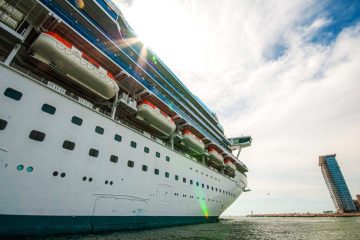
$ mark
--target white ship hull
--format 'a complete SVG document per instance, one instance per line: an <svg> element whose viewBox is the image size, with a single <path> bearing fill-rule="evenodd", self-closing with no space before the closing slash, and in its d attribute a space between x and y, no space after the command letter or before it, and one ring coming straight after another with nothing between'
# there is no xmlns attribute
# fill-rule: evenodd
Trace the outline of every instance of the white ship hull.
<svg viewBox="0 0 360 240"><path fill-rule="evenodd" d="M94 110L7 66L0 64L0 118L7 122L6 128L0 131L0 235L15 234L69 232L108 230L131 228L143 228L188 223L216 221L219 215L239 197L247 183L246 176L237 171L233 179L214 170L167 147L159 140L154 140ZM18 101L3 95L9 87L22 93L22 98ZM29 134L33 129L46 134L44 140L40 142L29 138ZM56 108L54 115L41 110L44 103ZM75 143L74 150L63 149L63 144L65 140ZM71 122L73 115L83 119L81 127ZM99 151L98 157L88 156L91 148ZM95 132L96 125L103 128L105 133L99 134ZM119 156L117 164L109 160L111 155ZM115 134L121 135L121 142L113 140ZM128 160L133 161L134 167L128 167ZM131 141L136 142L136 148L131 147ZM146 172L141 169L144 164L148 167ZM150 148L149 153L144 152L144 147ZM154 173L155 169L159 169L159 176ZM160 157L156 157L156 152L160 152ZM168 155L171 161L165 161ZM54 172L58 172L58 176L53 176ZM167 171L170 177L164 176Z"/></svg>

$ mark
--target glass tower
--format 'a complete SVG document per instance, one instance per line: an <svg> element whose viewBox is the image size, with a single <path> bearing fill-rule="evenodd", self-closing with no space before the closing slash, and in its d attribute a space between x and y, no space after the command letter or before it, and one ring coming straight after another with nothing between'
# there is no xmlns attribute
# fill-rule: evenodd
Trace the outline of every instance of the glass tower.
<svg viewBox="0 0 360 240"><path fill-rule="evenodd" d="M330 193L331 197L338 212L355 212L356 208L353 201L350 193L340 168L335 158L336 154L331 155L319 156L319 165L321 168L322 173L327 186Z"/></svg>

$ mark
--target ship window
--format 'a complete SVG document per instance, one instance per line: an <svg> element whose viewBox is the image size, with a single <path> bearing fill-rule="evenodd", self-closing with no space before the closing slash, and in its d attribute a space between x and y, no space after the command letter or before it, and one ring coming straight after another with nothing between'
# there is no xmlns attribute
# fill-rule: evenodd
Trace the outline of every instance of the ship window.
<svg viewBox="0 0 360 240"><path fill-rule="evenodd" d="M127 164L127 166L133 168L134 166L134 162L130 160L129 160Z"/></svg>
<svg viewBox="0 0 360 240"><path fill-rule="evenodd" d="M65 173L61 173L60 177L61 175L61 178L63 178L67 175Z"/></svg>
<svg viewBox="0 0 360 240"><path fill-rule="evenodd" d="M94 179L90 177L88 180L90 182L94 181L92 180Z"/></svg>
<svg viewBox="0 0 360 240"><path fill-rule="evenodd" d="M98 157L99 153L100 152L96 149L91 148L89 151L89 155L93 157Z"/></svg>
<svg viewBox="0 0 360 240"><path fill-rule="evenodd" d="M87 179L87 177L85 176L81 179L84 181L88 180Z"/></svg>
<svg viewBox="0 0 360 240"><path fill-rule="evenodd" d="M217 193L218 190L217 187L216 189L215 187Z"/></svg>
<svg viewBox="0 0 360 240"><path fill-rule="evenodd" d="M190 180L190 184L192 185L193 184L193 180Z"/></svg>
<svg viewBox="0 0 360 240"><path fill-rule="evenodd" d="M186 183L186 178L183 178L183 182Z"/></svg>
<svg viewBox="0 0 360 240"><path fill-rule="evenodd" d="M149 148L148 147L144 147L144 151L145 153L149 153Z"/></svg>
<svg viewBox="0 0 360 240"><path fill-rule="evenodd" d="M137 143L133 141L131 141L130 146L134 148L138 147L137 146Z"/></svg>
<svg viewBox="0 0 360 240"><path fill-rule="evenodd" d="M148 166L146 165L142 165L142 171L146 172L148 170Z"/></svg>
<svg viewBox="0 0 360 240"><path fill-rule="evenodd" d="M22 97L23 94L20 92L11 88L7 88L4 93L4 95L8 97L13 99L14 100L19 101Z"/></svg>
<svg viewBox="0 0 360 240"><path fill-rule="evenodd" d="M45 112L52 115L55 114L56 110L56 109L55 107L48 104L43 104L42 108L41 108L43 112Z"/></svg>
<svg viewBox="0 0 360 240"><path fill-rule="evenodd" d="M155 169L154 172L156 175L159 175L159 169Z"/></svg>
<svg viewBox="0 0 360 240"><path fill-rule="evenodd" d="M158 152L156 152L156 157L159 158L160 158L160 153Z"/></svg>
<svg viewBox="0 0 360 240"><path fill-rule="evenodd" d="M2 119L0 119L0 130L4 130L5 129L7 125L7 121L6 121Z"/></svg>
<svg viewBox="0 0 360 240"><path fill-rule="evenodd" d="M63 148L66 149L70 150L74 150L75 146L75 143L67 140L66 139L63 143Z"/></svg>
<svg viewBox="0 0 360 240"><path fill-rule="evenodd" d="M56 172L55 170L53 173L53 176L57 176L58 174L57 170Z"/></svg>
<svg viewBox="0 0 360 240"><path fill-rule="evenodd" d="M83 121L82 119L76 116L73 116L71 120L72 123L76 125L81 126Z"/></svg>
<svg viewBox="0 0 360 240"><path fill-rule="evenodd" d="M175 175L175 179L177 182L179 178L178 175Z"/></svg>
<svg viewBox="0 0 360 240"><path fill-rule="evenodd" d="M211 186L211 190L214 190L213 186L212 188Z"/></svg>
<svg viewBox="0 0 360 240"><path fill-rule="evenodd" d="M207 185L207 189L209 189L209 185Z"/></svg>
<svg viewBox="0 0 360 240"><path fill-rule="evenodd" d="M104 134L104 129L102 127L96 126L95 131L97 133L101 135Z"/></svg>
<svg viewBox="0 0 360 240"><path fill-rule="evenodd" d="M206 185L202 184L202 188L204 188L204 186Z"/></svg>
<svg viewBox="0 0 360 240"><path fill-rule="evenodd" d="M22 171L24 168L24 166L22 165L18 165L17 168L18 171Z"/></svg>
<svg viewBox="0 0 360 240"><path fill-rule="evenodd" d="M110 157L110 161L114 163L117 163L118 161L118 156L114 155L111 155Z"/></svg>
<svg viewBox="0 0 360 240"><path fill-rule="evenodd" d="M165 172L165 177L168 178L169 178L169 174L170 176L169 172Z"/></svg>
<svg viewBox="0 0 360 240"><path fill-rule="evenodd" d="M116 134L114 136L114 140L120 142L121 142L122 138L120 135Z"/></svg>
<svg viewBox="0 0 360 240"><path fill-rule="evenodd" d="M168 161L170 161L170 157L168 156L166 156L166 161L170 162Z"/></svg>
<svg viewBox="0 0 360 240"><path fill-rule="evenodd" d="M45 133L39 132L41 131L32 130L30 133L29 138L34 140L37 141L41 142L43 141L45 137Z"/></svg>
<svg viewBox="0 0 360 240"><path fill-rule="evenodd" d="M199 182L196 182L196 186L199 186Z"/></svg>

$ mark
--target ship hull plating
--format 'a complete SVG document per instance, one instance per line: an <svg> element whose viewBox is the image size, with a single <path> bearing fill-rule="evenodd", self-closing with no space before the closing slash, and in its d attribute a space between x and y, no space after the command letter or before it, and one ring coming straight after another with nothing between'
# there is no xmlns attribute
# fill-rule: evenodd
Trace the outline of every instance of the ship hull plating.
<svg viewBox="0 0 360 240"><path fill-rule="evenodd" d="M160 140L155 140L78 102L59 91L35 80L21 72L0 63L0 118L7 123L0 133L0 235L7 235L99 231L158 227L174 225L217 221L218 216L239 197L247 183L246 176L238 172L233 179L165 146ZM21 94L20 100L12 99L11 94L5 93L9 88ZM31 136L33 131L44 133L44 138L35 140L38 136ZM83 120L80 125L73 122L74 116ZM71 151L65 141L75 143ZM103 128L103 133L98 133L97 127ZM97 155L90 149L97 150ZM54 107L49 109L45 104Z"/></svg>

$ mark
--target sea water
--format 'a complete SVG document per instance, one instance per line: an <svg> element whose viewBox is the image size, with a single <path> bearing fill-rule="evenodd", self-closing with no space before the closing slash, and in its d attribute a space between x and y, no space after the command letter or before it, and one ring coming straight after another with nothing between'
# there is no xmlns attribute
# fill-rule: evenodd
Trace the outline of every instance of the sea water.
<svg viewBox="0 0 360 240"><path fill-rule="evenodd" d="M89 240L145 239L230 239L259 240L285 239L298 240L360 240L360 217L336 217L332 218L306 217L290 217L286 218L278 217L261 218L253 217L229 217L225 218L221 218L218 223L191 225L138 231L124 232L118 232L95 234L86 234L60 235L37 238L31 237L26 239L57 240L68 240L72 239Z"/></svg>

